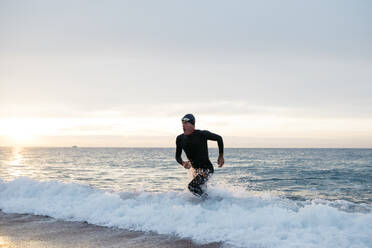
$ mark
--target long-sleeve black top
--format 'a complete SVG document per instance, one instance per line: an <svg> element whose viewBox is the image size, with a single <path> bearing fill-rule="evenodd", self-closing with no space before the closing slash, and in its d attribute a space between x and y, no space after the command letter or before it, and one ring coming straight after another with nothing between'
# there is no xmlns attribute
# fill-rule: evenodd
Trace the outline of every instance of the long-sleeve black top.
<svg viewBox="0 0 372 248"><path fill-rule="evenodd" d="M176 137L176 152L175 157L178 163L182 164L182 157L181 159L182 149L183 149L188 159L191 163L194 169L200 168L209 169L212 173L214 170L213 166L209 159L207 140L212 140L218 142L219 154L223 154L224 147L223 140L221 136L213 133L206 130L194 130L193 134L188 135L182 134Z"/></svg>

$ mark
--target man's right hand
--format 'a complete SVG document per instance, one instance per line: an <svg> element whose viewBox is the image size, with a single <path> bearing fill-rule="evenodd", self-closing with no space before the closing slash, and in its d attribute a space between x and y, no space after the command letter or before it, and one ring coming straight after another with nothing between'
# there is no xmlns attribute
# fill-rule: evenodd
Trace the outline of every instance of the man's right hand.
<svg viewBox="0 0 372 248"><path fill-rule="evenodd" d="M217 167L221 168L224 164L224 158L222 154L220 154L218 158L217 162L219 166Z"/></svg>
<svg viewBox="0 0 372 248"><path fill-rule="evenodd" d="M182 165L185 169L190 169L191 168L191 164L190 161L184 161L183 160Z"/></svg>

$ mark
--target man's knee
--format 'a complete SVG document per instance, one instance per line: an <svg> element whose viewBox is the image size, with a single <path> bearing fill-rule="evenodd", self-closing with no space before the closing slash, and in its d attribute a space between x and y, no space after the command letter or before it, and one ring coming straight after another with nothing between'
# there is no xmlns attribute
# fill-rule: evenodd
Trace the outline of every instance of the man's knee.
<svg viewBox="0 0 372 248"><path fill-rule="evenodd" d="M193 187L192 183L189 183L188 185L188 189L191 191L195 190L194 189L194 185Z"/></svg>
<svg viewBox="0 0 372 248"><path fill-rule="evenodd" d="M191 192L194 194L201 195L203 192L200 186L201 185L199 185L196 183L192 181L192 182L189 183L188 188L190 191Z"/></svg>
<svg viewBox="0 0 372 248"><path fill-rule="evenodd" d="M195 190L194 189L199 187L199 186L194 180L192 181L188 184L188 189L191 191Z"/></svg>

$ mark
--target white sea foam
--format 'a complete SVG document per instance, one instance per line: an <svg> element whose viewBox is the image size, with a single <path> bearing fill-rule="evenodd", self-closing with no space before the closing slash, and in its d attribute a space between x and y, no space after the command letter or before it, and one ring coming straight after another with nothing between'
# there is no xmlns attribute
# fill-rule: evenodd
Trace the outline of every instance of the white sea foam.
<svg viewBox="0 0 372 248"><path fill-rule="evenodd" d="M0 207L4 212L13 213L24 213L44 215L71 221L86 221L90 223L104 226L124 228L145 231L154 231L160 234L169 234L192 239L200 243L221 241L234 246L245 247L356 247L372 247L372 212L351 212L343 211L326 201L314 201L306 203L301 203L268 195L260 196L251 194L243 190L230 190L213 187L209 189L210 199L202 201L197 199L186 192L150 193L146 192L131 192L113 193L77 184L66 184L56 181L40 182L27 178L22 178L7 182L0 181Z"/></svg>

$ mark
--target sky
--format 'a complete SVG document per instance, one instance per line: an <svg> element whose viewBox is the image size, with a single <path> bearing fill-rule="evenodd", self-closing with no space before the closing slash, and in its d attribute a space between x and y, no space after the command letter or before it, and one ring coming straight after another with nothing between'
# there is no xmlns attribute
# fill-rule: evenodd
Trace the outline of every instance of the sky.
<svg viewBox="0 0 372 248"><path fill-rule="evenodd" d="M223 136L226 147L352 147L359 148L372 147L372 14L372 2L367 0L311 1L268 0L263 1L175 0L144 1L52 0L0 0L0 146L56 146L175 147L175 137L182 132L181 116L192 112L196 118L196 128L212 131Z"/></svg>

